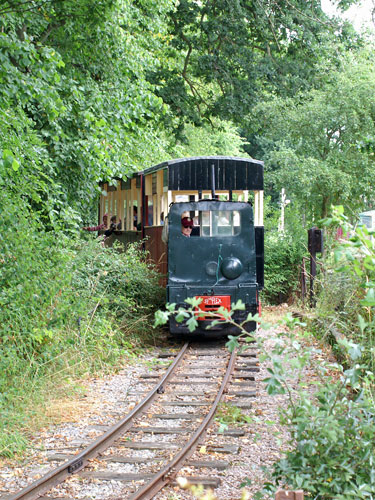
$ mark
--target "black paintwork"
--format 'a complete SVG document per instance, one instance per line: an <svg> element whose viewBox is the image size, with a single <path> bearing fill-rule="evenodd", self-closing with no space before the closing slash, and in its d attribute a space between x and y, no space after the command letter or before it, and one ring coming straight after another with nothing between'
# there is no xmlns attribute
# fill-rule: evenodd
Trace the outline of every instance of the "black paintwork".
<svg viewBox="0 0 375 500"><path fill-rule="evenodd" d="M264 226L256 226L255 229L255 236L256 258L256 266L257 282L259 286L259 290L264 288Z"/></svg>
<svg viewBox="0 0 375 500"><path fill-rule="evenodd" d="M197 157L172 160L161 163L140 173L146 175L161 169L168 169L168 190L178 190L203 191L212 189L211 170L214 164L215 180L215 190L263 190L263 162L248 158L244 158L214 156L210 157Z"/></svg>

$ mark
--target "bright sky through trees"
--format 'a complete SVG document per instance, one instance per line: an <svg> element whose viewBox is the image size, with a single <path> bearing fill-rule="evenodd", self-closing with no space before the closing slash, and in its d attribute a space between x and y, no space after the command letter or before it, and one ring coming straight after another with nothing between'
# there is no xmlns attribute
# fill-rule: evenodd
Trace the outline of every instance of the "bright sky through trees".
<svg viewBox="0 0 375 500"><path fill-rule="evenodd" d="M339 13L331 0L321 0L322 9L329 15L333 15L338 14L343 18L351 21L358 32L363 28L374 28L375 26L373 16L373 12L375 8L375 4L374 0L363 0L359 5L355 5L351 7L344 13Z"/></svg>

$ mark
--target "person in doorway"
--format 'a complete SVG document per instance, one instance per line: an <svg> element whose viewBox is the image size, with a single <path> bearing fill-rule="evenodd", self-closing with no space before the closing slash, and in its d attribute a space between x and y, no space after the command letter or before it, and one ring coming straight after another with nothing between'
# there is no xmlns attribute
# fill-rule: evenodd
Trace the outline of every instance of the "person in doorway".
<svg viewBox="0 0 375 500"><path fill-rule="evenodd" d="M190 237L193 226L194 225L193 220L191 217L182 217L181 222L181 231L184 237Z"/></svg>

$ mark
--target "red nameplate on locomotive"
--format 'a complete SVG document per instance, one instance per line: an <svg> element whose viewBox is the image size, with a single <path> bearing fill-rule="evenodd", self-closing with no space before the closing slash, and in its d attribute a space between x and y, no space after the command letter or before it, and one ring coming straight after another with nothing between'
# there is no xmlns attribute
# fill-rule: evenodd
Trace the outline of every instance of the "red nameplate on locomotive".
<svg viewBox="0 0 375 500"><path fill-rule="evenodd" d="M222 307L230 312L231 306L231 297L226 295L224 296L198 296L195 298L201 298L202 302L198 306L196 310L199 315L197 319L202 321L203 320L224 319L222 315L219 314L214 316L210 315L205 315L200 312L209 312L211 313L217 311L221 307Z"/></svg>

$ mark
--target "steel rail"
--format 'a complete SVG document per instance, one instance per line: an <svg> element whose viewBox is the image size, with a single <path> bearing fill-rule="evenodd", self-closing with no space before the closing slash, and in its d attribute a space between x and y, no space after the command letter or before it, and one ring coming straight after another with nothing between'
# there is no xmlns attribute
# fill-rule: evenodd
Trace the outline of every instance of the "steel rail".
<svg viewBox="0 0 375 500"><path fill-rule="evenodd" d="M171 481L185 462L194 452L199 440L202 436L213 419L218 406L221 400L227 385L232 375L237 354L237 350L234 350L231 354L227 367L226 373L216 397L210 410L198 428L185 445L173 458L166 466L156 473L154 477L131 496L128 500L149 500L166 485ZM123 497L118 497L117 500L122 500Z"/></svg>
<svg viewBox="0 0 375 500"><path fill-rule="evenodd" d="M95 458L98 454L106 449L122 434L132 426L132 420L147 409L152 403L157 394L161 392L160 390L170 377L181 361L190 343L186 342L162 378L141 402L125 417L112 427L85 449L59 467L51 471L44 476L20 491L8 497L7 500L35 500L53 487L61 483L68 477L77 472L86 466L89 460Z"/></svg>

